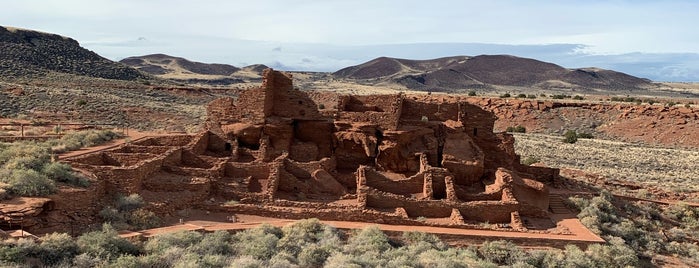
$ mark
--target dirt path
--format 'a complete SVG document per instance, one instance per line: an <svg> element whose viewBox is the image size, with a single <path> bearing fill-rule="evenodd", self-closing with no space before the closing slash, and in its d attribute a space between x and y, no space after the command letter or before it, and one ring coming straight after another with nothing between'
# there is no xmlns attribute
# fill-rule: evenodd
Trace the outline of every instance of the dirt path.
<svg viewBox="0 0 699 268"><path fill-rule="evenodd" d="M121 145L127 142L131 142L148 137L155 136L165 136L171 134L152 132L141 132L133 130L129 130L128 134L124 137L119 139L112 140L106 143L97 146L81 148L80 150L66 152L58 155L58 159L63 159L82 155L94 152L110 149Z"/></svg>
<svg viewBox="0 0 699 268"><path fill-rule="evenodd" d="M376 226L384 232L391 233L414 231L429 233L437 235L452 245L459 245L478 244L490 240L509 240L524 246L551 247L561 248L568 244L577 244L583 246L598 243L606 243L603 239L588 230L571 214L556 214L551 217L561 226L564 226L572 234L558 234L508 231L465 229L429 226L415 226L380 224L361 222L337 221L320 221L324 223L339 229L351 230L364 228L368 226ZM211 232L221 230L236 231L254 228L262 224L268 224L278 227L282 227L297 222L295 220L271 218L249 215L236 214L237 223L208 220L196 220L184 221L180 224L175 224L170 226L133 232L123 233L121 237L135 237L139 236L147 238L162 234L185 230L194 231L204 231Z"/></svg>

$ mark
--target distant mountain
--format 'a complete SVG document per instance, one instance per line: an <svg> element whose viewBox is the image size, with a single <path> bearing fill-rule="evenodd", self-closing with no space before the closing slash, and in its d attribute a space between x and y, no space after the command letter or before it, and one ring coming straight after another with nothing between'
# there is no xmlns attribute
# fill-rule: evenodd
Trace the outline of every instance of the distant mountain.
<svg viewBox="0 0 699 268"><path fill-rule="evenodd" d="M263 64L252 64L254 65L249 65L242 68L243 71L246 71L251 73L255 73L261 75L263 71L269 67Z"/></svg>
<svg viewBox="0 0 699 268"><path fill-rule="evenodd" d="M0 26L0 77L20 77L42 75L50 71L100 78L126 80L133 80L147 77L143 73L124 65L106 59L91 51L81 47L78 42L70 38L58 35L30 30Z"/></svg>
<svg viewBox="0 0 699 268"><path fill-rule="evenodd" d="M481 55L476 57L462 56L449 57L427 60L413 60L381 57L362 64L345 68L333 73L334 77L374 82L395 82L415 90L449 91L461 90L471 88L489 88L495 86L508 86L531 87L546 89L577 89L586 90L598 89L615 91L647 88L651 86L651 80L631 76L623 73L595 68L567 69L554 64L531 59L505 55Z"/></svg>
<svg viewBox="0 0 699 268"><path fill-rule="evenodd" d="M223 64L213 64L190 61L184 58L171 56L163 54L151 54L153 55L138 56L126 58L120 61L122 63L148 73L155 75L159 75L172 74L180 72L203 75L211 75L228 76L240 70L240 68L231 65Z"/></svg>

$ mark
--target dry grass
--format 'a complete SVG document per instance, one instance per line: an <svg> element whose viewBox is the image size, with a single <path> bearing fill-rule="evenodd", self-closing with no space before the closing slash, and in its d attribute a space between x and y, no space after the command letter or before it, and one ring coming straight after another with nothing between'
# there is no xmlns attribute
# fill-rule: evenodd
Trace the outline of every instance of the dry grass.
<svg viewBox="0 0 699 268"><path fill-rule="evenodd" d="M696 165L699 161L699 150L674 149L653 147L645 145L594 139L581 139L575 144L562 143L563 137L537 134L514 134L516 141L515 146L517 153L521 155L523 159L527 157L537 157L548 166L560 168L574 168L601 175L611 180L617 180L632 181L673 191L699 191L699 170Z"/></svg>

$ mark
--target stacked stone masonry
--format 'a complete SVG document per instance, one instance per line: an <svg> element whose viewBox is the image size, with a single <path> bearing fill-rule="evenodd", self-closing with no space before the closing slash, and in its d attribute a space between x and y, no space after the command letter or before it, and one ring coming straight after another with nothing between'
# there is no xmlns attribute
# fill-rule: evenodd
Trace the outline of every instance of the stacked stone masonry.
<svg viewBox="0 0 699 268"><path fill-rule="evenodd" d="M460 98L404 95L338 96L336 110L320 112L317 103L304 91L294 88L290 75L269 69L264 72L263 86L241 93L237 99L227 98L215 100L209 104L205 131L196 135L154 137L129 143L114 149L72 158L68 160L74 167L93 174L98 182L101 194L138 193L160 213L173 213L178 210L195 207L276 217L297 217L303 215L330 220L356 220L372 222L410 224L428 224L424 219L442 219L452 226L483 222L512 224L521 230L520 216L538 217L547 216L548 191L546 184L559 174L555 169L521 166L513 148L513 139L509 134L493 134L494 115Z"/></svg>

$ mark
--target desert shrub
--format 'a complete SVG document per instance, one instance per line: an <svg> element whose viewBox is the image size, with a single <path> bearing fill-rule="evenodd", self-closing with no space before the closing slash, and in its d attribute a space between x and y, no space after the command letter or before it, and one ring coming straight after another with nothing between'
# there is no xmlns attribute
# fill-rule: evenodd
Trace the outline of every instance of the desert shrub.
<svg viewBox="0 0 699 268"><path fill-rule="evenodd" d="M576 131L572 130L569 130L565 132L564 137L564 142L572 144L573 143L577 142L578 138Z"/></svg>
<svg viewBox="0 0 699 268"><path fill-rule="evenodd" d="M117 232L110 224L103 224L102 230L85 233L78 238L77 244L80 249L80 251L92 257L108 260L112 260L122 255L135 255L140 252L139 248L132 244L127 240L119 237Z"/></svg>
<svg viewBox="0 0 699 268"><path fill-rule="evenodd" d="M0 241L0 265L5 266L10 266L11 262L17 264L23 262L26 258L29 252L18 246L17 244L10 240L5 241Z"/></svg>
<svg viewBox="0 0 699 268"><path fill-rule="evenodd" d="M528 95L524 94L521 93L517 95L517 98L526 98L527 96Z"/></svg>
<svg viewBox="0 0 699 268"><path fill-rule="evenodd" d="M304 246L298 256L298 262L301 267L321 267L325 262L330 255L334 250L333 248L324 246L320 246L315 244Z"/></svg>
<svg viewBox="0 0 699 268"><path fill-rule="evenodd" d="M554 95L549 96L553 99L563 99L570 98L570 96L561 94L558 94Z"/></svg>
<svg viewBox="0 0 699 268"><path fill-rule="evenodd" d="M586 252L587 256L589 256L594 263L596 267L638 267L639 261L638 257L633 249L625 245L623 240L619 238L608 239L608 245L602 245L594 244L589 246Z"/></svg>
<svg viewBox="0 0 699 268"><path fill-rule="evenodd" d="M117 197L116 206L118 210L123 211L131 211L142 207L144 203L143 198L138 194L135 193L128 196L121 196Z"/></svg>
<svg viewBox="0 0 699 268"><path fill-rule="evenodd" d="M0 182L8 183L9 185L8 189L10 193L22 196L42 196L52 194L57 190L54 182L50 180L44 175L34 170L30 169L26 170L22 169L17 169L3 172L10 175L7 177L0 178Z"/></svg>
<svg viewBox="0 0 699 268"><path fill-rule="evenodd" d="M699 228L699 208L693 207L683 202L679 202L668 207L663 213L663 214L669 218L677 221L681 223L689 228L694 229Z"/></svg>
<svg viewBox="0 0 699 268"><path fill-rule="evenodd" d="M582 139L592 139L595 137L592 134L588 133L580 132L582 133L577 133L577 138Z"/></svg>
<svg viewBox="0 0 699 268"><path fill-rule="evenodd" d="M113 223L125 222L125 220L124 216L120 211L115 208L108 206L104 208L97 214L106 222Z"/></svg>
<svg viewBox="0 0 699 268"><path fill-rule="evenodd" d="M171 248L178 248L185 249L197 244L203 239L203 235L197 232L191 231L179 231L176 232L159 235L149 240L144 246L145 250L150 253L161 253Z"/></svg>
<svg viewBox="0 0 699 268"><path fill-rule="evenodd" d="M522 133L526 133L526 128L520 125L516 125L518 126L511 127L513 126L507 127L506 132Z"/></svg>
<svg viewBox="0 0 699 268"><path fill-rule="evenodd" d="M51 233L53 234L46 235L42 237L35 253L38 258L46 265L54 265L70 261L80 252L77 243L68 234L62 233Z"/></svg>
<svg viewBox="0 0 699 268"><path fill-rule="evenodd" d="M288 253L284 252L279 252L271 258L268 262L268 267L275 268L294 268L299 267L299 266L295 264L296 260L296 258L295 258ZM328 266L326 261L326 266L324 267L334 267L332 266Z"/></svg>
<svg viewBox="0 0 699 268"><path fill-rule="evenodd" d="M293 256L298 256L304 248L310 245L317 244L323 247L327 250L335 250L339 244L340 239L336 230L328 225L323 224L317 219L305 219L283 227L282 229L283 235L278 242L278 249L288 252Z"/></svg>
<svg viewBox="0 0 699 268"><path fill-rule="evenodd" d="M392 248L387 235L383 233L377 226L373 225L364 228L352 235L349 239L344 251L357 255L363 253L370 252L374 252L381 253L386 251Z"/></svg>
<svg viewBox="0 0 699 268"><path fill-rule="evenodd" d="M237 255L249 256L256 259L264 260L268 260L277 253L277 244L282 234L281 229L264 223L262 226L236 233L233 237L234 242L233 247Z"/></svg>
<svg viewBox="0 0 699 268"><path fill-rule="evenodd" d="M318 104L318 109L322 109L320 110L325 109L325 105L321 103L322 104Z"/></svg>
<svg viewBox="0 0 699 268"><path fill-rule="evenodd" d="M669 107L673 107L673 106L677 105L677 103L672 101L668 101L670 102L667 102L665 106Z"/></svg>
<svg viewBox="0 0 699 268"><path fill-rule="evenodd" d="M423 244L435 249L443 250L448 248L447 244L441 241L438 237L433 234L423 233L425 232L418 232L411 231L407 232L403 232L402 239L406 245L410 246L421 245Z"/></svg>
<svg viewBox="0 0 699 268"><path fill-rule="evenodd" d="M521 164L529 166L530 165L540 162L542 160L538 157L533 156L529 156L521 160Z"/></svg>
<svg viewBox="0 0 699 268"><path fill-rule="evenodd" d="M153 228L157 227L161 225L161 219L152 212L145 209L139 208L127 214L126 222L132 227L139 230Z"/></svg>
<svg viewBox="0 0 699 268"><path fill-rule="evenodd" d="M117 138L122 137L122 134L114 132L110 130L86 130L88 131L71 132L58 139L46 143L53 148L53 151L58 153L63 152L76 150L85 147L95 146Z"/></svg>
<svg viewBox="0 0 699 268"><path fill-rule="evenodd" d="M208 255L205 255L201 256L200 261L199 260L200 266L198 267L228 267L228 264L232 261L232 257L228 255L227 255L206 254Z"/></svg>
<svg viewBox="0 0 699 268"><path fill-rule="evenodd" d="M230 267L243 268L260 268L265 267L264 262L260 260L254 258L250 256L240 256L232 261L230 265Z"/></svg>
<svg viewBox="0 0 699 268"><path fill-rule="evenodd" d="M482 246L478 248L478 254L484 259L491 262L495 263L499 265L511 265L525 259L524 252L518 247L512 243L508 241L503 241L491 241L485 242Z"/></svg>
<svg viewBox="0 0 699 268"><path fill-rule="evenodd" d="M584 97L583 97L579 95L576 95L572 97L572 99L577 100L584 100Z"/></svg>
<svg viewBox="0 0 699 268"><path fill-rule="evenodd" d="M529 94L528 96L527 94L527 98L532 99L536 99L537 97L537 96L533 94Z"/></svg>
<svg viewBox="0 0 699 268"><path fill-rule="evenodd" d="M44 165L46 163L50 162L51 157L49 148L41 146L35 143L18 142L7 146L2 150L0 150L0 166L3 166L8 169L29 169L40 170Z"/></svg>
<svg viewBox="0 0 699 268"><path fill-rule="evenodd" d="M335 252L327 259L325 263L325 267L339 267L358 268L362 268L363 266L355 262L353 257L350 255L346 254L342 252Z"/></svg>
<svg viewBox="0 0 699 268"><path fill-rule="evenodd" d="M471 91L468 92L468 96L476 96L477 95L476 91L471 90Z"/></svg>
<svg viewBox="0 0 699 268"><path fill-rule="evenodd" d="M41 173L45 174L49 179L59 182L67 183L76 186L85 187L89 186L90 182L82 176L75 173L70 165L64 163L58 162L52 162L44 165L41 171Z"/></svg>
<svg viewBox="0 0 699 268"><path fill-rule="evenodd" d="M511 94L507 93L501 95L498 97L503 98L510 98L511 96Z"/></svg>
<svg viewBox="0 0 699 268"><path fill-rule="evenodd" d="M206 235L196 244L191 246L189 249L194 252L200 255L230 255L234 252L232 246L233 236L229 232L225 231L218 231Z"/></svg>

